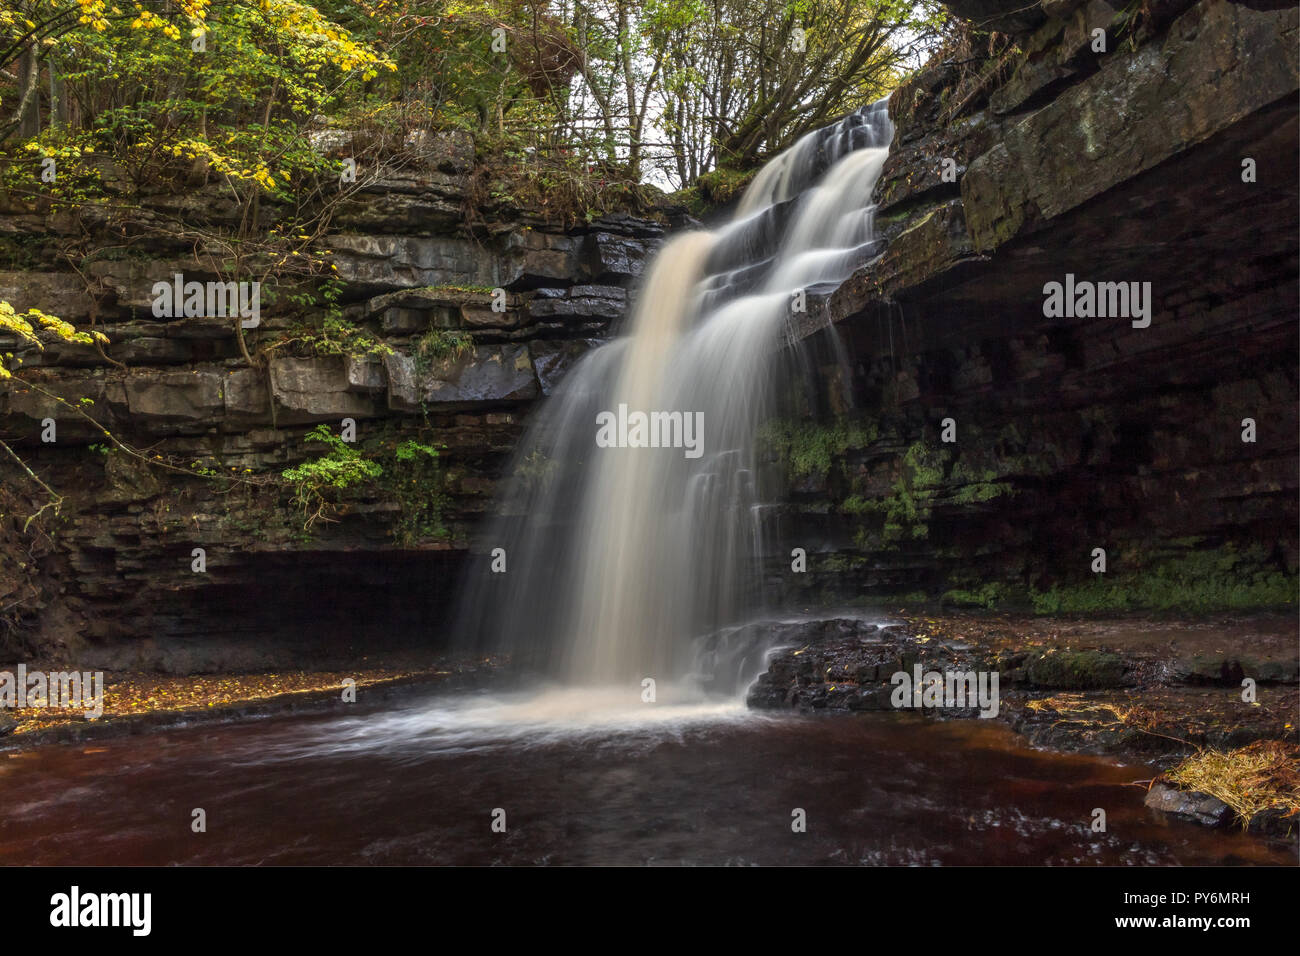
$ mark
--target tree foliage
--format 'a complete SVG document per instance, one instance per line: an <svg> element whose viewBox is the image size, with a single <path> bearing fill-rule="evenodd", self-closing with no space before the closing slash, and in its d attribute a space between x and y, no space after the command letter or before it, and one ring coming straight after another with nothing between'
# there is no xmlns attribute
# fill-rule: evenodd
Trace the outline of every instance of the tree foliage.
<svg viewBox="0 0 1300 956"><path fill-rule="evenodd" d="M3 0L0 20L0 139L21 140L29 185L33 163L54 157L61 173L50 193L85 186L99 174L94 155L110 155L136 185L200 174L224 178L233 189L291 196L323 167L309 134L322 123L348 128L369 125L398 131L467 129L490 155L511 152L538 164L578 162L593 175L639 183L647 177L682 187L716 166L748 168L808 130L885 93L938 34L943 14L932 0L525 0Z"/></svg>
<svg viewBox="0 0 1300 956"><path fill-rule="evenodd" d="M86 332L77 330L72 324L34 308L19 314L8 301L0 301L0 332L15 337L19 342L43 350L45 341L50 339L87 345L106 344L109 340L102 332L94 331ZM9 351L0 356L0 380L12 377L11 365L16 366L22 361Z"/></svg>

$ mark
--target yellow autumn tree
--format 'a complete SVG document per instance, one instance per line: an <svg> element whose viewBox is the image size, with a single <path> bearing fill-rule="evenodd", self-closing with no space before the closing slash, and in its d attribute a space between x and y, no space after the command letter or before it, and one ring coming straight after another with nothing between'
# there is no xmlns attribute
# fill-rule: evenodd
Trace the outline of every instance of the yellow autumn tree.
<svg viewBox="0 0 1300 956"><path fill-rule="evenodd" d="M44 339L51 338L67 342L86 345L107 344L109 340L103 333L96 331L78 331L71 323L33 308L19 314L8 301L0 301L0 333L16 337L19 342L44 350ZM11 365L21 364L21 359L12 352L5 352L0 358L0 379L8 379L12 377Z"/></svg>

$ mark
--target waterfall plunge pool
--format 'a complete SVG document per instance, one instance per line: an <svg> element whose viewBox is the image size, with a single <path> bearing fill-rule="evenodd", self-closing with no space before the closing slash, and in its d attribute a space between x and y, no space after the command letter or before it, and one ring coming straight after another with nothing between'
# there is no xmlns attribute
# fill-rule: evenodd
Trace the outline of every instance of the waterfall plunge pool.
<svg viewBox="0 0 1300 956"><path fill-rule="evenodd" d="M528 694L443 694L348 714L278 716L240 723L198 726L86 744L60 744L0 755L0 863L77 865L256 864L555 864L792 864L905 865L1018 864L1194 865L1232 863L1295 864L1289 851L1235 830L1210 830L1164 819L1142 806L1142 784L1154 771L1137 763L1029 750L1011 730L991 720L936 721L910 715L758 715L737 702L679 701L662 692L657 705L626 704L627 693L555 690ZM1092 811L1107 810L1107 832L1091 832ZM192 811L206 810L207 832L191 832ZM497 810L504 811L505 832L493 832ZM807 831L791 828L802 809Z"/></svg>

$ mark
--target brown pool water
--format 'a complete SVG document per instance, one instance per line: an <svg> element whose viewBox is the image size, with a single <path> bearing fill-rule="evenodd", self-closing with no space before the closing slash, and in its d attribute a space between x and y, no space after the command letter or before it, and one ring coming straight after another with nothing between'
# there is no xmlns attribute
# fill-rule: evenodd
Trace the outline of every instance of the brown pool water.
<svg viewBox="0 0 1300 956"><path fill-rule="evenodd" d="M749 713L736 704L667 707L653 713L584 708L585 701L570 694L538 702L462 695L409 702L400 708L344 715L286 716L0 754L0 864L1032 864L1191 865L1227 863L1296 864L1294 849L1231 830L1213 831L1164 819L1143 807L1141 785L1152 769L1111 759L1030 751L1004 725L978 720L939 722L906 715L771 716ZM1091 832L1092 812L1099 807L1107 812L1107 832ZM191 832L193 809L206 810L207 833ZM807 832L791 832L795 809L806 812ZM496 809L504 810L505 833L491 829Z"/></svg>

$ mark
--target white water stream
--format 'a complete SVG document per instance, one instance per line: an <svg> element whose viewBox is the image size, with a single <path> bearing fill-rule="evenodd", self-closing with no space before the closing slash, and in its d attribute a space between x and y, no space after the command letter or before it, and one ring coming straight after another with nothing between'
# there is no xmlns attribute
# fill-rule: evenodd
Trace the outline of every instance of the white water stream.
<svg viewBox="0 0 1300 956"><path fill-rule="evenodd" d="M581 699L641 707L648 678L655 682L656 701L692 710L703 700L737 699L763 666L761 647L733 648L709 639L762 607L759 568L763 531L754 460L756 431L770 411L781 373L780 346L801 289L844 280L877 251L871 195L888 153L892 130L883 100L826 129L810 133L758 173L730 223L714 231L686 231L665 244L648 267L624 335L584 356L539 410L517 454L503 504L505 514L483 547L505 549L506 573L477 568L463 613L464 629L483 647L507 652L554 684L582 691ZM602 447L597 441L599 416L620 412L689 416L702 425L698 458L678 447ZM556 716L576 699L550 697L532 707L538 720ZM665 444L681 435L665 429Z"/></svg>

